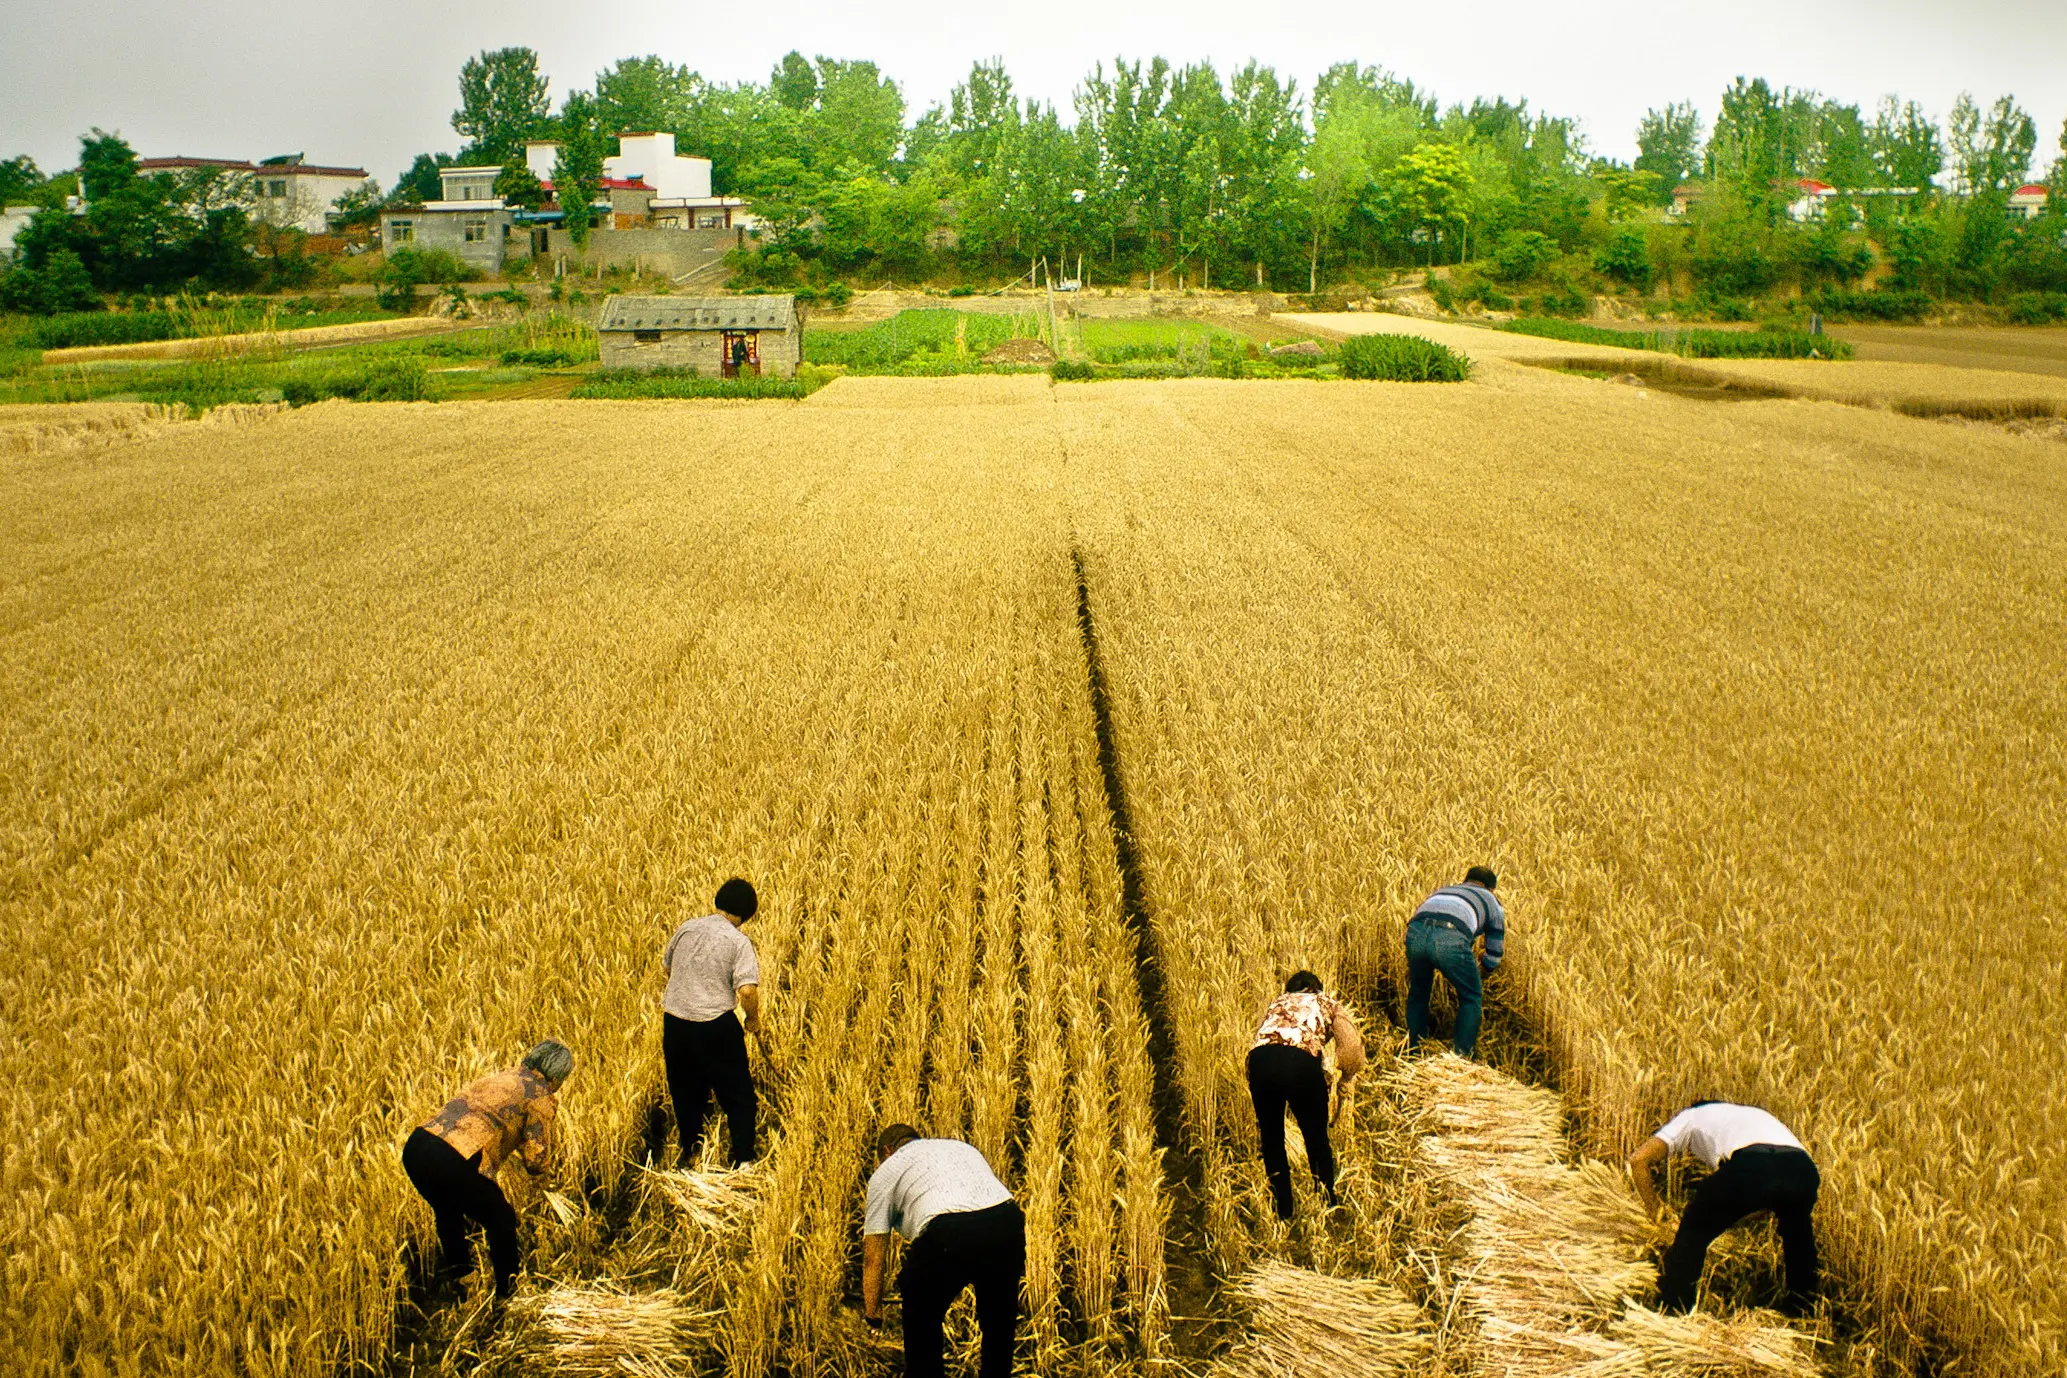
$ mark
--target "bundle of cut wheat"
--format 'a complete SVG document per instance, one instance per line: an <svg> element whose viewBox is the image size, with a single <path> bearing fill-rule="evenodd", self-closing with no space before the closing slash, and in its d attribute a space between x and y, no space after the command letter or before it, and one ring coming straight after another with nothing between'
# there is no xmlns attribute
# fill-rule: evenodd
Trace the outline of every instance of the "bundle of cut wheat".
<svg viewBox="0 0 2067 1378"><path fill-rule="evenodd" d="M1815 1338L1788 1325L1775 1313L1754 1311L1724 1317L1707 1314L1667 1315L1628 1302L1608 1332L1641 1360L1641 1372L1660 1378L1811 1378L1822 1371L1814 1352ZM1584 1378L1609 1378L1610 1370L1584 1369Z"/></svg>
<svg viewBox="0 0 2067 1378"><path fill-rule="evenodd" d="M1482 1064L1448 1055L1411 1064L1401 1073L1406 1103L1422 1124L1424 1159L1471 1215L1461 1239L1470 1263L1465 1293L1478 1310L1488 1368L1509 1375L1562 1374L1602 1378L1642 1374L1670 1378L1814 1374L1811 1339L1757 1313L1729 1319L1700 1315L1669 1318L1626 1301L1650 1286L1649 1225L1618 1171L1601 1162L1566 1163L1557 1096L1524 1085Z"/></svg>
<svg viewBox="0 0 2067 1378"><path fill-rule="evenodd" d="M577 1378L636 1375L640 1378L683 1378L708 1365L723 1312L699 1310L672 1289L636 1294L605 1284L562 1286L518 1298L511 1306L511 1322L498 1357L517 1360L527 1372L540 1369Z"/></svg>
<svg viewBox="0 0 2067 1378"><path fill-rule="evenodd" d="M747 1222L761 1201L761 1194L768 1178L752 1168L704 1172L645 1168L640 1171L646 1188L702 1233L725 1237Z"/></svg>
<svg viewBox="0 0 2067 1378"><path fill-rule="evenodd" d="M1215 1363L1213 1378L1293 1378L1300 1375L1385 1374L1413 1372L1428 1354L1432 1343L1419 1309L1390 1285L1375 1280L1338 1278L1269 1259L1253 1268L1229 1290L1251 1308L1251 1334L1233 1351Z"/></svg>

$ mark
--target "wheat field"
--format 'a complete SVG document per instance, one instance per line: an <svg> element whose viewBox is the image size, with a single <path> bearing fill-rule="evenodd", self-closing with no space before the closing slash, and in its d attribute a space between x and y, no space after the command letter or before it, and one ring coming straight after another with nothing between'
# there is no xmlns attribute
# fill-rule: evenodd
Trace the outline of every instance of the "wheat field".
<svg viewBox="0 0 2067 1378"><path fill-rule="evenodd" d="M1269 1222L1239 1061L1256 1013L1288 969L1311 964L1353 997L1384 1056L1410 906L1478 860L1501 870L1514 951L1493 998L1542 1039L1585 1153L1622 1154L1692 1095L1757 1099L1797 1126L1823 1165L1830 1278L1858 1354L1952 1354L1978 1375L2056 1370L2067 1353L2045 1278L2065 1262L2061 888L2067 481L2055 443L1804 401L1707 406L1494 363L1463 387L1187 382L1050 387L1044 379L842 380L802 404L323 405L219 427L172 421L21 449L0 463L0 1007L6 1018L0 1367L30 1374L378 1371L401 1289L430 1232L394 1151L453 1086L551 1035L575 1047L564 1191L601 1201L628 1188L659 1098L658 945L730 873L754 878L772 1038L762 1075L772 1139L708 1361L739 1374L849 1372L865 1144L885 1117L967 1136L999 1165L1030 1219L1023 1362L1037 1373L1162 1370L1180 1355L1170 1280L1194 1265L1233 1285L1186 1298L1234 1335L1288 1247L1326 1273L1383 1280L1389 1327L1424 1306L1412 1372L1477 1371L1426 1308L1394 1111L1367 1098L1343 1142L1346 1224ZM580 1263L533 1199L540 1260Z"/></svg>

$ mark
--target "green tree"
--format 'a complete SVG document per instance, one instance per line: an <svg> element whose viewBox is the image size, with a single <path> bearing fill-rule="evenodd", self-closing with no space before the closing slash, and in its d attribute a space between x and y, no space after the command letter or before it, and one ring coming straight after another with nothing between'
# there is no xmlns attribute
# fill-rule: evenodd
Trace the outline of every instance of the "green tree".
<svg viewBox="0 0 2067 1378"><path fill-rule="evenodd" d="M1882 185L1932 191L1945 160L1937 126L1914 101L1899 105L1894 95L1882 99L1867 137L1868 152Z"/></svg>
<svg viewBox="0 0 2067 1378"><path fill-rule="evenodd" d="M566 228L575 245L585 248L594 219L592 205L601 189L609 141L598 124L597 102L592 95L578 91L569 94L563 103L559 117L561 140L553 173L554 195L563 214Z"/></svg>
<svg viewBox="0 0 2067 1378"><path fill-rule="evenodd" d="M681 133L688 124L703 81L685 66L674 65L655 55L621 59L596 77L595 91L600 126L608 133L660 131Z"/></svg>
<svg viewBox="0 0 2067 1378"><path fill-rule="evenodd" d="M82 137L79 173L83 197L90 203L135 183L137 158L132 148L117 132L112 134L95 127L89 135Z"/></svg>
<svg viewBox="0 0 2067 1378"><path fill-rule="evenodd" d="M27 155L21 155L0 162L0 206L28 204L33 194L40 190L45 180L33 159Z"/></svg>
<svg viewBox="0 0 2067 1378"><path fill-rule="evenodd" d="M1962 93L1955 103L1947 127L1950 154L1959 189L1971 197L2011 191L2025 178L2036 143L2034 120L2007 95L1997 99L1984 116L1969 93Z"/></svg>
<svg viewBox="0 0 2067 1378"><path fill-rule="evenodd" d="M818 95L807 122L813 165L828 170L852 162L874 171L888 171L904 132L905 102L898 84L882 75L874 62L837 60L821 57L818 61Z"/></svg>
<svg viewBox="0 0 2067 1378"><path fill-rule="evenodd" d="M771 74L769 84L769 93L776 103L790 110L801 112L813 108L819 97L819 70L798 51L792 50L783 57Z"/></svg>
<svg viewBox="0 0 2067 1378"><path fill-rule="evenodd" d="M1465 154L1453 144L1428 142L1403 155L1385 177L1398 205L1409 220L1427 233L1431 266L1446 228L1462 226L1464 206L1472 184L1471 170Z"/></svg>
<svg viewBox="0 0 2067 1378"><path fill-rule="evenodd" d="M493 184L493 190L509 207L537 211L546 204L549 194L525 161L519 159L505 165Z"/></svg>
<svg viewBox="0 0 2067 1378"><path fill-rule="evenodd" d="M1697 174L1701 167L1701 119L1692 103L1673 103L1661 109L1649 109L1639 125L1637 139L1639 153L1632 166L1636 171L1652 173L1656 179L1656 204L1670 204L1674 189Z"/></svg>
<svg viewBox="0 0 2067 1378"><path fill-rule="evenodd" d="M2052 161L2045 183L2048 192L2047 213L2052 216L2067 216L2067 121L2064 120L2058 142L2059 155Z"/></svg>
<svg viewBox="0 0 2067 1378"><path fill-rule="evenodd" d="M373 225L377 221L380 211L387 199L383 194L377 180L369 179L359 186L342 194L334 205L328 218L332 227L340 229Z"/></svg>
<svg viewBox="0 0 2067 1378"><path fill-rule="evenodd" d="M77 253L66 247L51 252L38 267L18 265L10 269L0 269L0 310L29 314L51 315L67 312L99 310L102 305L89 273Z"/></svg>
<svg viewBox="0 0 2067 1378"><path fill-rule="evenodd" d="M1669 200L1669 193L1661 197L1662 181L1653 171L1621 167L1605 161L1595 163L1591 173L1592 181L1602 190L1604 215L1609 224L1618 224L1636 217L1644 208L1658 205L1663 200Z"/></svg>
<svg viewBox="0 0 2067 1378"><path fill-rule="evenodd" d="M462 156L472 161L504 163L514 156L521 157L525 141L537 137L546 126L550 108L547 78L538 72L536 52L523 46L482 52L464 63L459 79L460 108L451 115L452 127L471 142Z"/></svg>
<svg viewBox="0 0 2067 1378"><path fill-rule="evenodd" d="M440 199L442 195L441 169L455 165L452 155L443 153L419 153L408 169L398 175L389 204L416 204Z"/></svg>

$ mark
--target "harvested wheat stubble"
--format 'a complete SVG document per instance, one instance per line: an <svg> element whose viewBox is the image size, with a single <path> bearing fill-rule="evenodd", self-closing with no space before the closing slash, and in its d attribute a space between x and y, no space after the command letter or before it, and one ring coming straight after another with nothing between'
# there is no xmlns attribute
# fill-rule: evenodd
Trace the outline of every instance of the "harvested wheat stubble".
<svg viewBox="0 0 2067 1378"><path fill-rule="evenodd" d="M1762 1318L1667 1317L1630 1304L1626 1298L1649 1287L1653 1273L1644 1255L1650 1226L1617 1171L1595 1160L1572 1166L1565 1161L1558 1099L1475 1062L1447 1054L1410 1064L1399 1075L1404 1101L1425 1129L1420 1148L1430 1169L1454 1191L1470 1217L1458 1240L1466 1255L1464 1294L1479 1314L1483 1371L1516 1377L1557 1374L1606 1378L1619 1374L1690 1378L1695 1375L1816 1374L1809 1338Z"/></svg>
<svg viewBox="0 0 2067 1378"><path fill-rule="evenodd" d="M1250 1309L1251 1334L1210 1369L1214 1378L1292 1378L1413 1372L1428 1355L1432 1344L1419 1308L1390 1285L1376 1280L1340 1278L1268 1259L1250 1270L1228 1290Z"/></svg>

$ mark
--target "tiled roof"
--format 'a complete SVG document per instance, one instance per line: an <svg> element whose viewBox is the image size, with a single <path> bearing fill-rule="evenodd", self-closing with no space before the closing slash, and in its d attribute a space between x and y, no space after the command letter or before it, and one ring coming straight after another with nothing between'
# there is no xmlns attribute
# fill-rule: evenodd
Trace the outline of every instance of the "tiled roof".
<svg viewBox="0 0 2067 1378"><path fill-rule="evenodd" d="M312 165L303 163L289 164L254 164L246 160L238 160L174 156L139 159L136 165L138 172L145 174L188 169L217 168L246 173L278 177L301 175L325 177L351 177L363 180L369 175L364 169Z"/></svg>
<svg viewBox="0 0 2067 1378"><path fill-rule="evenodd" d="M699 298L617 295L607 299L598 329L602 331L651 330L787 330L795 327L795 297L788 295Z"/></svg>

